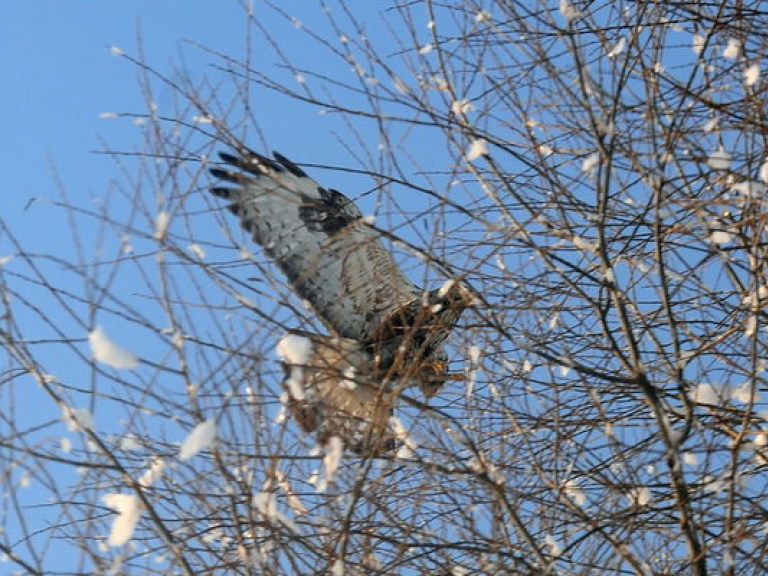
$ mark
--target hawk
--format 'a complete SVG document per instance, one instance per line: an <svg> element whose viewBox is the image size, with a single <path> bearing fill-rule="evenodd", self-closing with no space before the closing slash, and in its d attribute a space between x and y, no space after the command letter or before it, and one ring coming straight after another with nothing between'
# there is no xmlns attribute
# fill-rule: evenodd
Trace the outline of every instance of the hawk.
<svg viewBox="0 0 768 576"><path fill-rule="evenodd" d="M369 224L355 204L340 192L322 187L293 162L275 151L273 159L239 147L236 155L221 153L220 158L227 166L209 169L214 177L231 185L215 187L210 190L215 196L229 200L229 209L286 276L296 293L309 304L328 328L330 336L294 331L282 339L277 347L285 372L284 386L289 410L306 433L315 433L319 442L325 444L334 436L340 438L344 445L357 453L375 455L388 452L398 445L398 432L391 417L397 396L407 386L416 382L428 398L449 378L461 376L447 372L447 356L441 345L472 299L465 284L451 279L439 289L425 292L408 279L381 242L381 234Z"/></svg>

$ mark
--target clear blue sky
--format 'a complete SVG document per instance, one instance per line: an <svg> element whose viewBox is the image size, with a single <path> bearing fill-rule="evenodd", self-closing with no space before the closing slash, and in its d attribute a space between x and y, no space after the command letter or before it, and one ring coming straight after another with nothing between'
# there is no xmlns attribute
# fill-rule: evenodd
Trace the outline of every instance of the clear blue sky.
<svg viewBox="0 0 768 576"><path fill-rule="evenodd" d="M193 39L225 51L242 51L243 14L236 1L213 2L198 0L162 2L26 1L5 3L0 21L0 75L2 82L3 135L0 163L4 193L0 197L0 211L5 219L15 224L35 218L35 234L23 237L45 244L45 225L39 222L51 211L36 209L22 210L31 197L58 197L53 166L73 199L97 196L109 179L116 176L112 161L92 153L104 148L100 136L116 149L134 149L139 143L140 131L131 129L129 122L103 120L98 117L103 112L132 112L145 110L136 79L136 72L126 61L113 55L107 47L114 44L135 55L140 34L147 59L161 68L179 55L182 39Z"/></svg>
<svg viewBox="0 0 768 576"><path fill-rule="evenodd" d="M101 139L114 149L127 150L141 148L140 132L127 121L104 120L98 116L105 112L146 112L132 64L110 53L109 46L117 46L135 57L140 39L145 61L166 74L183 60L192 78L212 77L220 80L223 75L209 66L216 59L184 42L188 39L241 60L246 53L246 16L239 0L182 0L155 2L60 2L29 0L4 3L0 27L0 69L3 128L0 169L4 193L0 197L0 214L37 249L43 249L52 229L45 222L51 211L25 207L31 197L59 197L53 167L71 199L98 197L108 181L118 176L112 161L92 152L105 149ZM263 116L259 116L271 146L303 160L334 163L326 141L318 145L332 130L332 119L322 118L310 107L288 109L295 103L268 96ZM306 36L257 3L257 17L273 30L279 25L285 28L284 49L310 60L316 47L308 48ZM318 2L288 1L280 5L311 25L325 23ZM252 53L253 62L261 69L276 71L274 57ZM378 8L373 2L358 10L375 18ZM313 122L324 124L311 140L305 137ZM26 221L34 220L34 234L26 234ZM0 253L8 253L0 238Z"/></svg>

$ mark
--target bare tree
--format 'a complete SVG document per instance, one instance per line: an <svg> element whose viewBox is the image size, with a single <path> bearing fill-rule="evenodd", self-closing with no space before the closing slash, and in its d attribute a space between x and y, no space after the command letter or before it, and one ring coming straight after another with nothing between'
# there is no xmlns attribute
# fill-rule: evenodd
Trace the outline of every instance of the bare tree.
<svg viewBox="0 0 768 576"><path fill-rule="evenodd" d="M16 258L0 268L4 309L2 336L8 355L2 386L3 553L21 573L340 574L762 574L766 573L766 362L768 124L762 60L768 43L768 15L762 2L665 3L425 2L394 2L375 22L358 19L353 2L302 7L325 16L315 30L276 3L260 2L247 15L252 37L270 48L278 70L207 50L216 69L214 82L164 72L136 59L149 105L157 88L172 89L179 107L171 116L144 113L146 147L138 153L111 152L120 171L108 198L93 207L60 201L78 254L70 261L15 246ZM335 137L349 152L334 170L303 164L321 182L358 182L346 192L370 214L409 276L432 288L453 277L463 277L477 300L449 339L452 362L467 375L426 402L413 388L402 393L396 413L408 431L409 451L377 458L325 452L287 416L275 346L286 328L322 329L269 260L205 192L216 151L242 141L264 152L264 139L254 137L262 111L251 96L270 92L341 118L347 130ZM38 419L29 402L57 405L70 429L62 440L61 421ZM313 39L317 53L291 54L287 31ZM47 499L31 501L23 486L33 480ZM266 27L260 15L281 16L286 28ZM96 328L105 323L121 326L119 338ZM131 351L115 349L110 335Z"/></svg>

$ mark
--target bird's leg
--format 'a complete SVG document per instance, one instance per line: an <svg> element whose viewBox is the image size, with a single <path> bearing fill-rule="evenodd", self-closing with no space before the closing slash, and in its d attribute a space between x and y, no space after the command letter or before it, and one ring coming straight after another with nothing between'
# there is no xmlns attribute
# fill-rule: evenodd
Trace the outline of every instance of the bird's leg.
<svg viewBox="0 0 768 576"><path fill-rule="evenodd" d="M463 371L451 371L447 370L447 362L433 359L423 364L418 382L421 389L426 398L430 398L435 395L448 380L455 381L466 381L466 376Z"/></svg>
<svg viewBox="0 0 768 576"><path fill-rule="evenodd" d="M458 381L466 381L466 374L462 371L451 371L447 369L448 363L441 360L431 360L426 362L423 368L422 378L430 382L442 382L447 380Z"/></svg>

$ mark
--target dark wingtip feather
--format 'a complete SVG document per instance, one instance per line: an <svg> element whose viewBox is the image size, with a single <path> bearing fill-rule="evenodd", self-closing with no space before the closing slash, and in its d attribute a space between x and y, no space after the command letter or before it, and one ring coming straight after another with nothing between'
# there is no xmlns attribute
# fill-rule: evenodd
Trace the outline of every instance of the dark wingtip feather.
<svg viewBox="0 0 768 576"><path fill-rule="evenodd" d="M292 174L298 177L307 177L307 174L297 165L287 158L275 150L273 153L274 158L286 169Z"/></svg>
<svg viewBox="0 0 768 576"><path fill-rule="evenodd" d="M229 199L231 195L231 189L222 187L213 187L209 189L212 194L218 197L225 199Z"/></svg>
<svg viewBox="0 0 768 576"><path fill-rule="evenodd" d="M240 162L240 158L231 154L224 152L219 152L220 159L226 163L237 166Z"/></svg>
<svg viewBox="0 0 768 576"><path fill-rule="evenodd" d="M225 170L217 168L209 168L209 172L213 177L224 180L231 180L232 178L231 173Z"/></svg>

